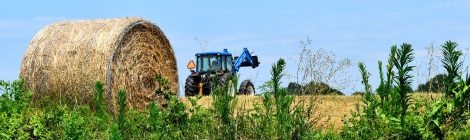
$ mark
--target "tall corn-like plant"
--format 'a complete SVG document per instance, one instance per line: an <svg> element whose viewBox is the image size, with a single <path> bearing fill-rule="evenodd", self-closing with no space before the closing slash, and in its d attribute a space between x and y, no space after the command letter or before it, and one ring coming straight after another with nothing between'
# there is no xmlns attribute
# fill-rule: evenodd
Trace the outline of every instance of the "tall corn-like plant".
<svg viewBox="0 0 470 140"><path fill-rule="evenodd" d="M125 120L126 108L126 100L127 98L125 94L126 94L125 90L122 89L118 91L118 102L119 106L118 123L119 128L121 131L124 127Z"/></svg>
<svg viewBox="0 0 470 140"><path fill-rule="evenodd" d="M365 89L364 88L365 94L366 96L367 94L366 98L368 98L368 96L372 96L368 94L372 94L372 90L371 86L368 81L370 75L367 71L365 66L364 63L359 63L359 67L362 79L361 83L363 84Z"/></svg>
<svg viewBox="0 0 470 140"><path fill-rule="evenodd" d="M386 70L386 76L383 75L382 62L378 62L380 77L380 84L376 91L379 96L377 96L373 93L372 88L369 83L369 75L364 64L359 62L359 68L362 78L362 83L364 86L365 93L362 97L363 107L356 103L356 111L360 113L352 112L352 118L345 122L346 127L343 133L346 138L354 139L367 137L368 138L383 138L387 139L404 138L410 138L415 137L414 135L415 129L409 126L405 120L407 116L407 111L410 97L407 93L411 91L410 88L411 80L412 76L409 74L414 68L408 64L414 60L411 45L404 43L400 47L394 46L391 47L390 56ZM395 68L395 73L393 68Z"/></svg>
<svg viewBox="0 0 470 140"><path fill-rule="evenodd" d="M237 86L237 76L234 76L234 77L231 82L233 83L228 83L221 85L214 85L216 86L211 92L212 98L213 100L212 105L214 109L213 111L216 122L219 127L216 128L217 138L215 139L236 139L237 135L236 122L234 119L234 112L237 102L236 98L233 96L229 95L230 88L233 88ZM229 85L233 85L232 87Z"/></svg>
<svg viewBox="0 0 470 140"><path fill-rule="evenodd" d="M393 56L396 52L396 49L392 49L389 55L388 65L386 66L387 70L387 74L386 72L387 77L383 91L385 95L386 95L384 99L385 101L389 101L390 99L389 94L390 96L393 86L393 79L395 75L394 71L393 70L394 66L393 62L394 58Z"/></svg>
<svg viewBox="0 0 470 140"><path fill-rule="evenodd" d="M446 41L441 47L442 47L442 53L443 57L442 61L443 65L447 72L444 85L445 87L445 96L453 98L454 96L454 92L453 94L452 89L456 86L455 84L457 79L460 75L460 70L462 66L463 63L460 59L461 55L462 57L462 52L458 50L457 49L458 44L455 42L450 41Z"/></svg>
<svg viewBox="0 0 470 140"><path fill-rule="evenodd" d="M151 139L182 139L186 137L190 139L194 139L195 135L190 131L192 126L189 126L190 120L190 116L188 112L186 112L187 108L185 104L177 98L175 94L171 91L168 85L168 79L159 74L155 75L155 79L158 83L158 87L155 91L155 95L162 96L166 99L164 104L161 107L154 102L150 104L149 118L147 122L152 133L151 135ZM199 131L205 131L204 129Z"/></svg>
<svg viewBox="0 0 470 140"><path fill-rule="evenodd" d="M379 102L377 98L373 93L371 85L369 83L369 78L370 74L367 72L366 67L363 63L359 63L358 67L362 77L362 81L361 81L364 86L364 92L365 92L362 96L361 100L364 105L363 106L357 103L355 107L356 111L351 114L352 115L349 119L345 121L344 126L343 137L347 139L354 139L368 137L366 138L377 139L381 135L383 135L382 132L378 131L380 119L379 115L377 115L380 106Z"/></svg>
<svg viewBox="0 0 470 140"><path fill-rule="evenodd" d="M409 73L413 70L414 66L413 66L408 65L414 60L413 53L414 55L413 50L411 44L403 43L397 50L396 46L392 46L392 51L396 49L396 53L395 53L393 58L392 59L393 63L397 70L397 74L395 78L395 82L397 85L397 90L399 94L399 99L398 99L400 106L401 110L400 113L400 118L402 126L405 124L405 117L407 112L408 106L408 101L411 99L409 94L407 93L411 92L409 87L411 86L412 78L413 77Z"/></svg>
<svg viewBox="0 0 470 140"><path fill-rule="evenodd" d="M368 123L373 123L374 118L376 114L375 113L375 108L377 108L378 104L378 102L375 95L373 94L371 85L369 83L369 78L370 74L367 72L366 67L363 63L359 63L359 67L362 79L362 84L364 85L364 89L365 93L362 97L362 101L368 106L365 106L364 110L363 110L368 119L366 120L370 122Z"/></svg>
<svg viewBox="0 0 470 140"><path fill-rule="evenodd" d="M445 69L447 71L444 83L445 89L445 97L436 101L437 102L432 103L430 108L426 113L425 119L426 125L425 129L431 131L434 136L440 139L446 138L448 134L450 134L455 131L462 128L470 117L470 90L469 83L470 79L467 77L465 80L461 78L460 70L462 66L463 62L460 58L462 56L462 52L456 49L458 45L456 42L448 41L441 46L442 48L443 59L441 60Z"/></svg>
<svg viewBox="0 0 470 140"><path fill-rule="evenodd" d="M390 114L391 114L390 109L391 105L387 103L390 101L391 90L392 92L393 80L394 72L392 71L393 65L393 61L389 61L389 63L390 64L386 65L386 77L384 77L382 66L382 61L378 61L379 72L380 76L380 84L378 88L376 90L377 93L380 97L380 104L383 110L384 110ZM393 54L394 54L394 52L390 53ZM392 58L394 57L389 57ZM392 60L394 59L389 59Z"/></svg>
<svg viewBox="0 0 470 140"><path fill-rule="evenodd" d="M282 73L285 67L285 61L284 59L280 59L277 63L272 66L271 74L272 76L271 80L273 83L273 90L274 96L280 96L277 94L282 94L279 91L280 88L279 87L281 78L285 75Z"/></svg>
<svg viewBox="0 0 470 140"><path fill-rule="evenodd" d="M100 118L102 119L106 116L106 112L105 107L103 103L103 99L104 91L103 83L101 81L97 81L95 84L94 94L95 96L95 110Z"/></svg>
<svg viewBox="0 0 470 140"><path fill-rule="evenodd" d="M262 134L259 135L258 139L276 139L276 137L286 138L287 133L285 129L280 129L280 125L288 123L285 115L290 113L286 108L286 101L280 99L284 97L288 94L283 92L280 88L281 80L283 76L283 71L285 67L285 60L281 59L276 63L271 66L271 80L269 81L272 83L268 86L271 86L268 91L263 93L262 103L261 107L255 104L255 108L256 112L260 114L260 124L256 127ZM274 95L274 99L273 101L272 95ZM278 134L286 134L282 136ZM282 120L282 122L278 121Z"/></svg>
<svg viewBox="0 0 470 140"><path fill-rule="evenodd" d="M272 115L274 111L275 113L274 103L275 103L272 98L272 91L268 91L263 93L262 103L262 107L255 105L255 110L260 114L261 114L259 127L258 125L257 129L264 134L260 135L259 139L275 139L275 128L273 118L274 118Z"/></svg>
<svg viewBox="0 0 470 140"><path fill-rule="evenodd" d="M281 82L286 64L285 59L280 59L271 66L271 80L272 84L270 84L271 88L263 93L262 102L253 104L254 107L254 111L244 118L246 121L251 122L253 126L247 125L250 130L247 137L241 138L242 139L305 139L313 139L309 136L313 136L313 129L316 122L315 118L311 117L314 111L315 100L310 100L309 105L304 104L303 100L298 101L294 105L294 96L290 95L289 96L286 88L281 87ZM250 135L251 132L256 132Z"/></svg>
<svg viewBox="0 0 470 140"><path fill-rule="evenodd" d="M292 127L291 123L292 125L293 118L291 114L291 110L290 108L293 102L293 97L288 95L287 94L287 90L284 88L280 88L281 81L280 81L284 75L284 71L286 63L284 59L279 59L277 63L272 66L271 74L272 78L271 79L273 82L273 91L275 98L276 111L277 129L278 138L283 139L292 139L294 138L291 133Z"/></svg>
<svg viewBox="0 0 470 140"><path fill-rule="evenodd" d="M379 86L376 91L377 93L380 97L381 101L384 101L385 97L387 93L386 91L385 93L385 86L386 86L383 73L382 65L382 61L378 61L379 74L380 78L380 82ZM383 107L383 102L381 104Z"/></svg>
<svg viewBox="0 0 470 140"><path fill-rule="evenodd" d="M391 50L389 56L388 64L386 66L386 77L383 76L382 63L380 60L378 63L380 75L380 84L376 91L377 93L380 97L380 104L383 111L388 115L392 116L396 116L399 114L397 110L399 106L396 97L398 97L395 89L394 84L395 72L393 71L394 65L395 55L397 50L395 45L390 48L392 49Z"/></svg>

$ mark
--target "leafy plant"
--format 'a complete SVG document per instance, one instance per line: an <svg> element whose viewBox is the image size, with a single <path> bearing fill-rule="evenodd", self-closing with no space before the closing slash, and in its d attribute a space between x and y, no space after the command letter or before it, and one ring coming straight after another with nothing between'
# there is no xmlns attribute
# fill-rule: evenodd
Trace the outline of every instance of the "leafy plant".
<svg viewBox="0 0 470 140"><path fill-rule="evenodd" d="M74 111L69 114L66 114L64 117L62 125L63 127L63 135L65 139L85 139L87 136L87 131L86 123L87 123L84 117L83 117L77 112Z"/></svg>
<svg viewBox="0 0 470 140"><path fill-rule="evenodd" d="M284 70L286 65L285 60L281 59L272 65L271 74L271 91L267 91L262 95L260 104L253 104L255 110L251 113L245 114L242 111L242 116L237 116L237 119L242 121L238 124L245 127L240 129L242 129L244 135L241 139L297 139L310 138L314 133L314 125L318 119L313 119L312 115L314 111L316 100L309 100L311 106L306 106L303 100L299 101L294 106L294 96L288 94L287 88L281 88L281 80L284 75ZM252 131L251 133L247 131Z"/></svg>
<svg viewBox="0 0 470 140"><path fill-rule="evenodd" d="M410 96L408 93L411 92L408 87L410 87L411 83L412 77L409 73L413 70L414 66L410 66L409 63L411 63L414 59L413 54L413 50L410 44L403 43L401 46L396 52L392 59L394 65L397 70L397 74L395 80L395 81L397 85L397 91L399 94L399 99L401 111L400 118L402 126L405 125L405 118L409 104ZM397 48L396 47L392 47L392 50Z"/></svg>
<svg viewBox="0 0 470 140"><path fill-rule="evenodd" d="M14 114L19 113L21 114L29 105L29 103L31 99L32 93L26 90L25 88L24 81L22 80L17 80L12 82L12 83L0 80L0 96L1 94L0 103L0 111L4 112L8 114Z"/></svg>
<svg viewBox="0 0 470 140"><path fill-rule="evenodd" d="M462 65L463 61L460 60L462 53L461 51L457 50L457 43L451 41L447 41L442 47L443 58L442 62L444 67L447 71L446 77L444 83L446 91L445 90L446 96L445 97L432 103L425 115L425 121L426 125L425 130L431 131L431 135L441 139L445 138L454 131L462 129L470 117L470 97L469 84L470 80L467 74L467 79L462 79L460 75L460 68Z"/></svg>
<svg viewBox="0 0 470 140"><path fill-rule="evenodd" d="M455 85L457 79L460 75L460 70L462 66L463 63L460 59L461 55L462 57L462 52L458 50L457 49L458 44L455 42L450 41L446 41L441 47L442 47L442 51L443 59L441 60L443 64L443 66L447 72L444 84L445 86L445 92L447 97L453 98L454 96L453 91L452 93L453 88L457 85Z"/></svg>
<svg viewBox="0 0 470 140"><path fill-rule="evenodd" d="M271 81L273 81L273 92L275 100L276 113L275 114L277 125L277 130L278 138L283 139L292 139L292 126L291 126L293 119L290 108L293 102L293 96L289 96L286 88L280 88L281 81L280 81L284 75L283 71L284 71L286 65L285 60L281 59L276 63L276 64L272 66L271 75L272 76Z"/></svg>
<svg viewBox="0 0 470 140"><path fill-rule="evenodd" d="M236 139L237 135L236 136L237 132L236 127L237 125L234 119L234 110L236 106L237 102L237 101L233 96L229 95L229 90L232 90L229 88L234 88L229 86L230 84L226 83L228 84L222 85L217 85L217 87L211 92L213 101L212 103L214 116L216 120L216 124L219 126L216 130L217 138L224 139ZM232 85L236 86L237 80L236 76L232 80Z"/></svg>
<svg viewBox="0 0 470 140"><path fill-rule="evenodd" d="M102 119L106 119L103 117L106 117L106 109L104 105L103 100L104 90L103 83L99 81L98 80L95 84L94 95L95 95L94 100L95 98L95 111L96 111L98 116Z"/></svg>
<svg viewBox="0 0 470 140"><path fill-rule="evenodd" d="M352 112L352 117L345 121L345 127L342 135L347 138L364 138L364 137L376 139L380 138L391 139L413 139L419 137L418 128L410 124L420 122L414 114L408 112L411 98L409 94L412 76L410 74L414 66L409 65L413 60L413 50L410 44L403 43L398 49L395 45L391 47L389 62L386 68L387 68L386 77L383 77L382 62L378 61L380 76L380 86L375 90L377 94L374 93L368 81L370 75L367 71L365 66L363 63L359 63L359 68L362 78L362 83L364 86L364 92L362 96L362 101L364 105L356 104L356 112ZM420 108L417 106L411 106L415 108ZM396 72L392 70L395 68Z"/></svg>
<svg viewBox="0 0 470 140"><path fill-rule="evenodd" d="M118 91L118 105L119 103L118 125L120 130L123 130L124 128L125 123L126 119L125 116L126 118L126 100L127 98L125 94L126 94L125 90L122 90L122 89Z"/></svg>
<svg viewBox="0 0 470 140"><path fill-rule="evenodd" d="M186 105L179 100L174 93L171 92L168 86L168 80L158 74L155 78L160 86L157 88L155 93L164 97L166 103L163 108L158 105L154 102L150 103L149 119L147 122L150 126L150 133L151 138L158 139L179 139L187 137L193 137L192 132L190 135L189 129L190 131L189 121L190 115L186 111Z"/></svg>
<svg viewBox="0 0 470 140"><path fill-rule="evenodd" d="M33 128L33 134L27 132L32 129L33 125L37 125L36 120L35 120L34 124L28 124L29 116L26 115L26 111L29 106L32 94L24 88L24 80L17 80L12 82L8 82L1 80L0 81L0 139L16 139L20 138L23 139L27 139L31 137L31 135L35 134Z"/></svg>
<svg viewBox="0 0 470 140"><path fill-rule="evenodd" d="M110 134L111 134L109 138L111 140L121 140L123 139L120 129L119 131L119 126L117 124L113 124L112 126L111 124L110 132L111 130Z"/></svg>

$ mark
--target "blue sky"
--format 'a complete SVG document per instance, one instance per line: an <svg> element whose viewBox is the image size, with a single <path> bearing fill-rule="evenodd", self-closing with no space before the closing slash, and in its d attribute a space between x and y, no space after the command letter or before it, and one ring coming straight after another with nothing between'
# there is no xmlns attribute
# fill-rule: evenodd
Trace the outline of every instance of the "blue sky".
<svg viewBox="0 0 470 140"><path fill-rule="evenodd" d="M448 40L457 41L462 49L470 47L470 2L464 1L445 1L429 0L381 2L377 1L338 1L334 0L317 2L309 0L289 1L241 1L105 1L83 0L78 2L66 1L4 1L0 6L0 49L0 79L7 80L12 80L17 78L23 54L33 36L43 27L54 22L65 20L128 17L141 17L156 24L163 30L170 41L175 51L179 69L180 83L189 73L185 66L189 60L194 58L194 53L201 51L196 37L200 40L207 40L207 50L219 51L225 48L236 54L241 53L243 47L247 47L259 56L261 64L257 69L245 68L240 71L242 78L252 78L258 86L264 81L269 80L269 71L271 64L281 57L287 59L287 73L294 73L296 69L296 60L300 51L298 44L299 40L309 37L313 40L311 49L323 48L332 51L340 58L350 58L355 63L364 62L367 66L372 75L371 80L373 86L377 86L377 60L387 60L390 45L406 42L413 45L417 58L415 64L421 67L425 60L425 52L424 47L432 43L437 46ZM345 90L349 92L363 89L357 80L354 85ZM347 72L353 75L358 75L356 64ZM414 82L420 81L418 76ZM285 83L289 81L294 79L286 79Z"/></svg>

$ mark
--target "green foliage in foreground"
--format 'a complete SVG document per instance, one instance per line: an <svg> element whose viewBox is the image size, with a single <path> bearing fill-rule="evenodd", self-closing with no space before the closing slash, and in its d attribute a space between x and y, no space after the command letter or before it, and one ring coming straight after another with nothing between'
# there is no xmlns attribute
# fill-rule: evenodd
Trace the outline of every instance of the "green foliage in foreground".
<svg viewBox="0 0 470 140"><path fill-rule="evenodd" d="M461 78L461 67L462 63L461 56L462 52L458 50L455 42L448 41L442 46L443 56L442 62L447 72L444 78L444 89L446 96L439 99L420 99L422 98L410 99L409 87L412 76L410 73L414 66L409 65L413 59L413 55L411 45L405 43L398 48L394 45L391 49L388 65L386 65L386 77L383 77L382 62L379 62L380 80L380 85L374 94L368 81L369 75L364 64L360 63L359 68L362 75L362 82L365 87L365 92L362 97L363 106L356 104L356 112L352 112L352 117L346 120L341 136L347 139L468 139L469 133L469 126L466 121L470 118L470 80L468 75L466 79Z"/></svg>
<svg viewBox="0 0 470 140"><path fill-rule="evenodd" d="M462 79L461 66L461 51L457 49L457 43L448 41L443 46L443 58L442 62L447 71L444 82L445 96L439 99L417 98L410 98L412 73L413 50L410 44L403 44L399 47L393 46L390 53L390 57L385 67L379 61L380 85L374 91L369 83L369 74L364 64L359 64L364 91L357 94L362 96L362 104L357 104L352 116L344 119L343 129L338 133L329 129L320 129L316 128L318 119L313 116L315 109L315 95L306 104L304 100L294 103L294 96L290 94L288 89L280 86L284 75L285 61L281 59L276 63L272 65L270 85L261 97L262 101L258 103L253 103L254 109L250 110L242 108L237 110L235 106L240 103L228 91L237 87L235 77L232 84L222 85L217 85L212 94L212 108L204 108L197 103L200 97L189 98L190 105L184 104L169 89L167 80L158 74L155 79L161 85L154 93L161 96L167 101L163 104L152 102L145 111L137 111L126 107L126 90L119 90L117 113L113 116L107 112L103 99L104 88L100 81L95 84L94 95L95 103L91 106L68 106L64 104L52 104L47 98L31 103L31 93L24 88L24 82L20 80L12 82L0 81L0 139L149 139L467 139L470 135L470 125L466 124L470 116L470 79L468 75Z"/></svg>
<svg viewBox="0 0 470 140"><path fill-rule="evenodd" d="M0 130L0 139L114 139L118 140L123 139L302 139L339 138L337 134L331 131L325 132L317 131L311 119L314 110L312 106L306 108L301 100L298 106L293 105L293 96L287 94L287 90L280 87L285 65L285 61L281 59L278 63L274 64L272 72L274 84L272 90L263 96L263 102L255 104L256 108L252 110L234 110L238 100L228 93L229 89L237 87L235 77L233 85L218 85L212 94L212 108L204 108L197 103L200 97L189 98L190 105L184 104L170 91L166 79L159 75L154 79L159 82L160 88L156 89L155 94L161 95L166 99L166 103L162 105L152 102L145 111L137 111L126 107L126 90L119 90L117 113L113 116L107 112L105 103L103 101L104 90L102 82L95 83L94 95L95 103L91 106L68 106L64 104L50 104L50 100L46 97L38 102L31 103L31 92L25 90L23 81L8 82L0 81Z"/></svg>

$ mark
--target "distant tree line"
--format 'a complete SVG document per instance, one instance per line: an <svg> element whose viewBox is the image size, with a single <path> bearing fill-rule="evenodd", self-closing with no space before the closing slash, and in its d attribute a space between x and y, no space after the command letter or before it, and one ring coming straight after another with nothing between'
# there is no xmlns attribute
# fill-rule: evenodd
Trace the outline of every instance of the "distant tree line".
<svg viewBox="0 0 470 140"><path fill-rule="evenodd" d="M418 85L416 92L428 92L441 93L445 91L444 81L446 77L447 76L443 74L439 74L434 77L430 79L430 80L423 84Z"/></svg>
<svg viewBox="0 0 470 140"><path fill-rule="evenodd" d="M344 95L344 93L339 90L335 89L331 87L327 84L322 82L314 82L312 81L307 84L303 85L299 84L295 82L290 82L288 85L287 89L290 94L295 95Z"/></svg>

